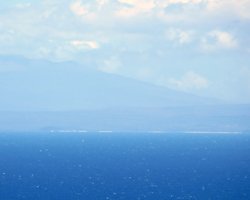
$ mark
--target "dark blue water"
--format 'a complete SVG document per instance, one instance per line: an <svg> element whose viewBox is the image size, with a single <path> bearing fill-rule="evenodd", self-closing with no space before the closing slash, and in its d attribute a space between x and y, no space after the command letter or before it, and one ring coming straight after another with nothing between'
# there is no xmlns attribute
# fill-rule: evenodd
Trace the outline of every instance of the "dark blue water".
<svg viewBox="0 0 250 200"><path fill-rule="evenodd" d="M83 134L41 133L37 134L25 133L0 133L0 200L14 200L18 199L35 200L110 200L114 199L125 200L165 200L169 199L204 200L245 200L250 199L250 134L229 135L167 134L135 134L95 133Z"/></svg>

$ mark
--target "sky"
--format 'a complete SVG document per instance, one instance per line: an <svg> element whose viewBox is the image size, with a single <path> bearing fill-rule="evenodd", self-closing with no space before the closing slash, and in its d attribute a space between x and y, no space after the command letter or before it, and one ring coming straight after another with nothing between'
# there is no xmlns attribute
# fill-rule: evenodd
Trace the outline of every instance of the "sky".
<svg viewBox="0 0 250 200"><path fill-rule="evenodd" d="M154 84L198 95L218 98L237 103L250 103L250 0L21 0L0 1L0 55L21 56L32 59L42 59L57 62L71 61L92 67L103 72L121 75ZM8 70L5 66L0 65L0 72Z"/></svg>

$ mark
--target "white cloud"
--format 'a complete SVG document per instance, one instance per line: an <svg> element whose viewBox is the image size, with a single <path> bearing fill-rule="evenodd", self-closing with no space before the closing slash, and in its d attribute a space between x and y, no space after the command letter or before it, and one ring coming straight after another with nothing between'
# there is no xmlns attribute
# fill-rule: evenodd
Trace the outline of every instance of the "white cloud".
<svg viewBox="0 0 250 200"><path fill-rule="evenodd" d="M158 2L157 0L157 5L161 7L165 7L169 6L173 4L198 4L204 1L202 0L159 0Z"/></svg>
<svg viewBox="0 0 250 200"><path fill-rule="evenodd" d="M111 57L111 58L104 61L98 69L101 71L108 73L118 73L118 72L122 65L121 61L116 57Z"/></svg>
<svg viewBox="0 0 250 200"><path fill-rule="evenodd" d="M184 6L195 5L203 5L202 10L203 13L212 15L216 13L222 13L223 15L228 14L232 16L232 15L236 15L242 18L250 19L250 14L249 10L250 4L250 0L159 0L157 4L163 7L167 7L170 6L174 4L176 5L181 4Z"/></svg>
<svg viewBox="0 0 250 200"><path fill-rule="evenodd" d="M79 16L81 16L85 15L89 13L88 9L86 8L80 0L76 1L70 5L70 10L75 14Z"/></svg>
<svg viewBox="0 0 250 200"><path fill-rule="evenodd" d="M92 49L98 49L100 47L98 43L95 41L78 40L73 40L69 42L71 43L70 44L74 47L78 49L87 49L85 48Z"/></svg>
<svg viewBox="0 0 250 200"><path fill-rule="evenodd" d="M69 7L72 13L73 12L76 16L83 17L85 19L92 21L96 19L97 15L96 12L91 11L89 7L89 5L84 5L81 0L76 0L78 1L73 2ZM99 4L99 8L100 8L104 5L103 4L101 1Z"/></svg>
<svg viewBox="0 0 250 200"><path fill-rule="evenodd" d="M217 13L222 13L224 16L227 12L228 15L233 16L237 16L241 18L248 19L250 19L250 14L249 10L250 6L250 0L208 0L207 3L206 10L207 12L211 12L212 14Z"/></svg>
<svg viewBox="0 0 250 200"><path fill-rule="evenodd" d="M111 2L108 0L96 0L97 6L99 11L100 10L104 7L104 6L109 4Z"/></svg>
<svg viewBox="0 0 250 200"><path fill-rule="evenodd" d="M165 13L164 9L174 4L178 5L179 4L183 5L188 4L198 4L204 1L202 0L118 0L123 6L115 12L117 16L122 17L133 17L139 15L145 15L145 13L149 14L152 16L157 16L165 18L170 18L169 14ZM177 19L171 18L175 21Z"/></svg>
<svg viewBox="0 0 250 200"><path fill-rule="evenodd" d="M173 88L176 89L184 91L194 90L198 90L202 89L207 88L209 84L208 80L204 77L200 75L195 72L191 71L190 71L185 74L179 79L172 78L168 79L168 85Z"/></svg>
<svg viewBox="0 0 250 200"><path fill-rule="evenodd" d="M212 51L220 49L233 49L237 47L238 47L238 42L236 38L228 32L218 30L214 30L214 31L209 32L206 36L201 39L201 46L203 50L208 51Z"/></svg>
<svg viewBox="0 0 250 200"><path fill-rule="evenodd" d="M159 0L157 4L158 9L156 14L158 18L168 23L180 22L181 23L191 23L193 22L201 24L205 23L209 25L209 22L216 23L221 22L219 23L224 24L227 22L232 22L232 20L250 20L250 0L167 0L163 1Z"/></svg>
<svg viewBox="0 0 250 200"><path fill-rule="evenodd" d="M180 3L184 4L189 3L194 3L195 4L203 2L203 0L168 0L169 3Z"/></svg>
<svg viewBox="0 0 250 200"><path fill-rule="evenodd" d="M15 5L16 8L23 9L31 7L33 5L30 3L19 3Z"/></svg>
<svg viewBox="0 0 250 200"><path fill-rule="evenodd" d="M182 24L187 22L200 21L202 16L204 15L204 10L203 6L204 2L201 0L168 0L164 1L161 1L157 4L158 8L156 15L161 20L167 23L176 23L178 22Z"/></svg>
<svg viewBox="0 0 250 200"><path fill-rule="evenodd" d="M154 0L118 0L122 5L122 7L115 12L118 17L132 17L138 15L138 14L147 13L151 12L153 8L155 8L156 5Z"/></svg>
<svg viewBox="0 0 250 200"><path fill-rule="evenodd" d="M192 37L194 32L192 31L186 31L179 29L178 29L171 28L166 31L166 36L168 40L173 41L177 41L177 43L182 44L187 44L191 42L193 38Z"/></svg>
<svg viewBox="0 0 250 200"><path fill-rule="evenodd" d="M230 88L228 84L235 74L239 73L239 64L249 66L248 58L250 53L248 31L249 33L250 5L250 0L119 0L44 0L34 2L30 5L25 3L8 2L9 6L3 7L0 16L0 53L20 55L32 58L39 58L53 60L71 60L86 63L95 63L91 66L98 68L103 71L132 77L157 84L162 75L162 85L193 92L197 94L211 90L215 90L221 83L221 88L226 87ZM238 75L238 81L231 85L238 89L243 88L242 83L249 86L249 70L242 71L242 76ZM216 57L197 50L197 44L205 51L216 51ZM234 49L234 51L230 51L230 58L225 54L220 54L221 50ZM177 44L179 48L171 48L171 45L165 43L167 38L173 44ZM211 82L203 77L199 73L205 73L211 78ZM178 77L176 74L184 70L188 73ZM234 93L233 89L228 89L228 93ZM222 89L217 89L218 97ZM179 27L177 28L170 28L166 30L166 27ZM217 81L215 87L211 84ZM212 32L203 33L210 29ZM218 63L218 55L221 59ZM200 90L209 86L206 90ZM103 61L104 57L109 59ZM117 59L121 58L122 63ZM196 70L200 70L197 75ZM250 91L246 89L242 92Z"/></svg>

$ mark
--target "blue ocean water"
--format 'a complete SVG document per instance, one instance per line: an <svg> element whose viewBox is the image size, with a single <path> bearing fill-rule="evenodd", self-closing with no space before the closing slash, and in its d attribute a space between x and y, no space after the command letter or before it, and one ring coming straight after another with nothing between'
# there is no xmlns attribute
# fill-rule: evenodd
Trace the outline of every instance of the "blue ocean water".
<svg viewBox="0 0 250 200"><path fill-rule="evenodd" d="M245 200L250 199L250 134L179 134L119 133L53 133L0 133L0 200L64 200L166 200L170 199L189 200Z"/></svg>

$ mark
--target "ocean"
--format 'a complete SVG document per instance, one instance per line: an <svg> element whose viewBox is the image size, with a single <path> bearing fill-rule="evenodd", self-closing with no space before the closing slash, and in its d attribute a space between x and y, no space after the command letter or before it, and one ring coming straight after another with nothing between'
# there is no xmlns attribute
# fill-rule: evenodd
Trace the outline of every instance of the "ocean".
<svg viewBox="0 0 250 200"><path fill-rule="evenodd" d="M207 133L199 134L191 133L187 134L181 133L55 133L2 133L0 135L0 200L108 200L166 200L170 199L177 200L250 200L250 134L211 134Z"/></svg>

